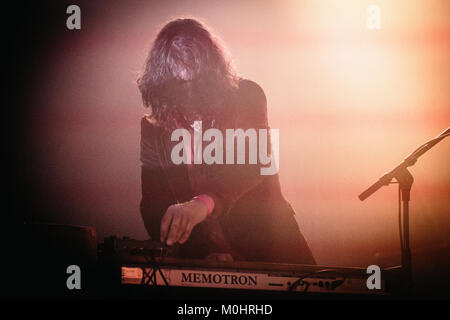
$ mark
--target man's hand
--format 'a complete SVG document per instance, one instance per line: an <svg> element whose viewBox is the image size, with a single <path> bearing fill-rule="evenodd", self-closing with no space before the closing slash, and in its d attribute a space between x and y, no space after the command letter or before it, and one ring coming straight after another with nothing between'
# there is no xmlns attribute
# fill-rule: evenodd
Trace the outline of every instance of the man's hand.
<svg viewBox="0 0 450 320"><path fill-rule="evenodd" d="M187 241L193 228L207 217L207 206L202 200L194 199L184 203L172 205L168 208L162 219L160 229L160 242L166 242L167 245L171 245L178 242L182 244Z"/></svg>

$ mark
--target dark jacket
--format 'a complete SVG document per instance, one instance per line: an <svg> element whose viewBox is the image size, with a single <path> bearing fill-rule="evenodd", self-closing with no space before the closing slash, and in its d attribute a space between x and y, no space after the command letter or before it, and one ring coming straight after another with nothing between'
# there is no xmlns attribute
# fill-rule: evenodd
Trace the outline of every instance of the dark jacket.
<svg viewBox="0 0 450 320"><path fill-rule="evenodd" d="M185 244L179 246L177 251L180 257L189 258L202 258L212 253L231 253L235 260L315 264L312 254L294 219L295 212L282 195L278 175L260 175L260 164L250 164L174 165L170 158L172 147L179 142L170 141L170 132L153 124L145 116L141 123L142 198L140 206L145 226L152 239L158 241L161 218L170 205L187 201L196 195L205 193L213 197L215 204L214 213L193 229L191 236ZM230 129L268 129L266 99L263 91L256 83L246 80L240 80L236 105L237 115L232 122L224 126Z"/></svg>

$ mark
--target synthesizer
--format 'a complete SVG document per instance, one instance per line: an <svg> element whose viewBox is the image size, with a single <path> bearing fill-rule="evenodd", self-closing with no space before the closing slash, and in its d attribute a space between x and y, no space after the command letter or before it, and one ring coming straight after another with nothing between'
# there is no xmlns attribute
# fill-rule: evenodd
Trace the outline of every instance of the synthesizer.
<svg viewBox="0 0 450 320"><path fill-rule="evenodd" d="M170 256L170 251L158 244L149 242L126 239L114 239L115 260L121 270L121 285L164 286L249 290L281 291L369 295L389 295L389 280L398 278L401 270L397 267L381 270L381 289L368 289L367 280L370 275L365 268L333 267L326 266L242 261L227 262L187 259L181 259Z"/></svg>

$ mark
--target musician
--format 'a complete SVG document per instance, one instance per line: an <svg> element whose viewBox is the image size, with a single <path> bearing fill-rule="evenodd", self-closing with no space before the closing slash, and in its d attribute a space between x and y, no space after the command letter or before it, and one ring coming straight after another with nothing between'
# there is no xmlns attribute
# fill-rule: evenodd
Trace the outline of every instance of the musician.
<svg viewBox="0 0 450 320"><path fill-rule="evenodd" d="M152 239L164 242L168 245L176 245L181 258L204 258L222 261L238 260L314 264L314 259L307 243L301 233L294 217L295 212L282 195L278 175L260 175L260 164L175 164L171 160L172 147L179 141L171 141L171 133L178 128L184 128L193 133L192 123L202 120L203 129L214 128L221 130L228 128L241 128L268 129L268 125L265 94L257 83L237 77L219 42L203 24L193 19L177 19L164 26L155 39L138 82L144 105L151 108L151 113L141 119L142 198L140 208L145 226Z"/></svg>

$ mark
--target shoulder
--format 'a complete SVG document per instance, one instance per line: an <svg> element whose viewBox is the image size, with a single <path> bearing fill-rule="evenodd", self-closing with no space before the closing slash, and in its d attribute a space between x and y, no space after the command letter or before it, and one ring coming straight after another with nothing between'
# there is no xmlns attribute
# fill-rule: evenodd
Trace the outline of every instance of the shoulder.
<svg viewBox="0 0 450 320"><path fill-rule="evenodd" d="M141 119L141 135L144 136L149 136L149 137L153 136L158 133L159 128L156 124L154 120L148 115L144 115Z"/></svg>
<svg viewBox="0 0 450 320"><path fill-rule="evenodd" d="M141 119L141 124L142 128L144 126L155 127L156 125L155 121L147 114L145 114Z"/></svg>
<svg viewBox="0 0 450 320"><path fill-rule="evenodd" d="M239 116L236 124L243 127L255 127L262 128L268 126L267 111L267 103L265 94L262 88L257 83L250 80L242 79L239 82L239 102L238 112Z"/></svg>
<svg viewBox="0 0 450 320"><path fill-rule="evenodd" d="M264 107L267 103L266 97L263 89L256 82L246 79L240 79L239 82L239 96L246 102L250 102L253 104L264 105Z"/></svg>

